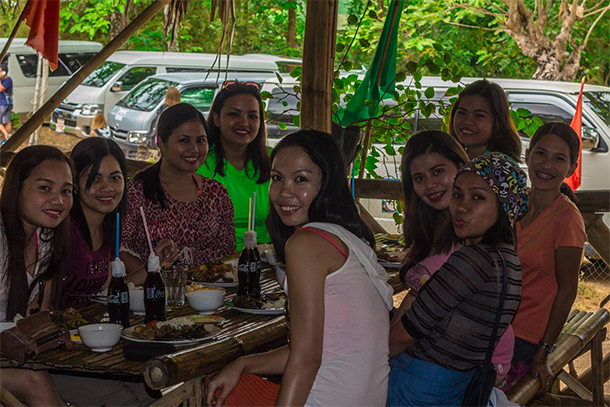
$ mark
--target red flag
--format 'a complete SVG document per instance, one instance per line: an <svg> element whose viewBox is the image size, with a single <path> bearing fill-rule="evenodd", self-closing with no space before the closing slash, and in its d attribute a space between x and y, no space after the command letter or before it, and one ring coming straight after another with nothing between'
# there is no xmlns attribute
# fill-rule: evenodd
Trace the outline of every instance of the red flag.
<svg viewBox="0 0 610 407"><path fill-rule="evenodd" d="M582 155L582 106L583 90L585 82L585 77L582 77L581 85L575 113L570 125L573 129L579 136L580 146L578 160L578 166L575 171L573 175L565 179L565 182L574 190L578 189L581 184Z"/></svg>
<svg viewBox="0 0 610 407"><path fill-rule="evenodd" d="M26 23L30 30L26 44L42 54L43 58L48 59L51 70L55 70L58 65L59 18L60 4L60 0L28 0L25 8L25 15Z"/></svg>

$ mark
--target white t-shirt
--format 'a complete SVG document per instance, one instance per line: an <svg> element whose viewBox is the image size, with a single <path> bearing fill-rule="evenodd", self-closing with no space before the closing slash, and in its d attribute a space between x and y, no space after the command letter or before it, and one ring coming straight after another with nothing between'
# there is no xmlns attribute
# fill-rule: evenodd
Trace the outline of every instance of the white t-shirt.
<svg viewBox="0 0 610 407"><path fill-rule="evenodd" d="M0 216L0 321L6 321L7 317L7 311L9 292L8 282L6 278L8 257L8 246L6 238L6 232L3 225L2 216ZM50 242L41 240L42 229L38 228L36 233L38 252L38 261L35 268L33 276L28 273L27 278L28 288L37 276L44 271L40 267L41 259L43 259L50 254L51 245ZM28 300L28 304L32 302L39 290L38 284L33 288L30 296Z"/></svg>

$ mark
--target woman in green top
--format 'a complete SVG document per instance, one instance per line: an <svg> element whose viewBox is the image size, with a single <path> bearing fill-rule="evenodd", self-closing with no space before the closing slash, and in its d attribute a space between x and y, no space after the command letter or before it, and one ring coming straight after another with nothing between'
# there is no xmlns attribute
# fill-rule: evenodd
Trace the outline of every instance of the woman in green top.
<svg viewBox="0 0 610 407"><path fill-rule="evenodd" d="M242 250L244 233L248 229L248 219L249 199L256 193L255 229L259 243L270 243L270 238L265 223L269 210L269 200L268 195L270 175L270 161L266 145L266 129L264 119L264 109L258 84L249 82L227 81L214 100L207 120L209 128L208 138L209 142L209 152L206 160L197 172L202 176L216 180L225 186L234 206L235 212L236 246L238 252Z"/></svg>

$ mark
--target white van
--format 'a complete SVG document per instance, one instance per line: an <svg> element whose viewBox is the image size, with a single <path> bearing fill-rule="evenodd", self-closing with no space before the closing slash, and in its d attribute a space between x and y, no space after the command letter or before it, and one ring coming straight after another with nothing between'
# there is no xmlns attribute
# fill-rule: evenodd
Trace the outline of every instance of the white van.
<svg viewBox="0 0 610 407"><path fill-rule="evenodd" d="M26 38L15 38L11 44L5 62L8 60L9 76L13 81L14 103L13 112L20 113L28 113L32 111L35 90L38 59L36 51L32 48L25 45ZM102 49L102 45L96 42L80 41L66 41L60 40L58 48L58 67L54 72L49 72L48 85L46 96L48 100L66 80ZM0 38L0 49L4 47L8 38Z"/></svg>
<svg viewBox="0 0 610 407"><path fill-rule="evenodd" d="M54 112L51 124L57 131L74 133L78 135L89 136L90 128L94 116L99 113L107 114L115 104L141 81L155 74L187 72L209 72L213 65L214 72L210 72L210 78L218 78L222 83L227 65L227 57L222 55L219 62L214 63L217 54L180 53L171 52L119 51L111 56L78 87L69 96ZM229 75L234 72L265 73L275 73L281 71L278 63L284 60L279 57L262 57L256 54L245 56L232 55L229 59Z"/></svg>
<svg viewBox="0 0 610 407"><path fill-rule="evenodd" d="M610 87L591 85L585 85L583 95L583 122L582 181L580 190L610 190ZM574 115L580 87L579 83L510 79L499 79L487 78L491 82L498 83L506 93L512 109L525 108L544 122L559 121L570 123ZM283 85L267 83L262 90L271 92L275 98L269 101L270 122L273 114L277 122L282 122L290 127L291 115L298 114L296 107L297 97L285 95L294 93L292 87L297 84L293 79L283 74ZM400 179L400 156L387 156L382 145L375 145L380 155L376 174L384 178ZM449 100L445 95L448 88L457 86L452 82L446 82L438 77L423 77L421 81L422 91L431 86L436 90L432 101ZM436 114L426 119L417 112L414 116L407 118L411 124L413 133L423 130L441 129L442 117ZM391 215L385 207L382 214L378 208L380 202L372 200L365 205L387 231L395 231L395 226ZM482 78L462 78L460 85L464 86ZM523 154L529 142L529 138L523 137ZM402 85L413 87L410 77ZM270 139L269 143L274 145L278 139ZM605 216L605 221L610 224L610 216ZM286 106L281 105L281 101L288 102Z"/></svg>

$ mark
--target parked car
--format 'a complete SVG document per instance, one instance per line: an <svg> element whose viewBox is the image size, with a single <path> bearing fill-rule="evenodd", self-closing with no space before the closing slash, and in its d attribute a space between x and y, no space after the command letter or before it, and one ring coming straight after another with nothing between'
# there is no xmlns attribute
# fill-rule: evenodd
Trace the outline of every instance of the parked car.
<svg viewBox="0 0 610 407"><path fill-rule="evenodd" d="M26 38L15 38L9 48L5 61L8 61L9 75L13 81L14 103L13 112L20 113L30 113L33 108L32 102L34 98L36 83L38 62L39 58L34 49L25 45ZM102 44L97 42L81 41L67 41L61 40L58 44L58 69L49 73L46 99L50 98L58 89L66 81L82 66L102 49ZM0 49L5 46L7 38L0 38Z"/></svg>
<svg viewBox="0 0 610 407"><path fill-rule="evenodd" d="M581 190L610 190L610 185L610 110L610 87L591 85L585 85L583 97L583 124L582 179ZM487 79L498 84L505 90L512 109L524 108L530 111L532 116L538 116L543 122L558 121L570 123L574 115L580 87L579 83L509 79ZM271 120L271 110L275 108L274 120L285 124L289 127L292 122L292 115L297 114L296 107L297 96L285 97L286 92L294 94L292 87L299 84L288 76L283 76L282 85L277 80L275 84L267 83L263 89L274 94L274 98L268 102ZM383 145L375 145L380 154L376 175L385 178L400 179L400 157L387 155ZM405 119L410 121L413 133L423 130L441 129L442 117L436 113L426 119L417 111L413 116ZM438 77L424 77L421 81L422 89L433 87L436 95L430 100L437 102L441 100L448 102L449 98L445 96L447 89L457 84L443 81ZM389 230L395 230L391 208L378 209L379 201L370 201L367 206L379 222ZM461 84L464 86L482 78L462 78ZM529 143L529 138L525 135L522 139L524 153ZM402 85L412 85L412 79L408 78ZM281 98L289 103L285 107L281 102ZM279 139L270 139L270 143L275 144ZM610 216L606 214L605 221L609 224ZM279 87L284 90L272 88Z"/></svg>
<svg viewBox="0 0 610 407"><path fill-rule="evenodd" d="M110 137L118 143L125 153L127 158L136 159L138 147L142 144L149 149L156 149L155 133L154 129L162 108L167 87L174 86L181 92L181 101L193 105L206 116L207 116L215 96L219 92L223 81L218 82L216 77L209 77L204 73L170 73L151 76L135 87L110 110L107 116L107 123L110 130ZM230 73L229 80L235 79L246 82L256 82L262 84L273 74L235 73Z"/></svg>
<svg viewBox="0 0 610 407"><path fill-rule="evenodd" d="M216 54L131 51L119 51L111 56L75 89L54 112L51 125L56 131L73 133L78 135L89 136L92 119L98 113L108 114L112 107L131 90L143 80L155 74L205 72L211 79L224 78L224 73L227 69L227 58L223 55L218 62ZM238 72L274 74L300 62L298 59L286 59L276 56L251 54L246 56L232 55L228 61L228 75Z"/></svg>

